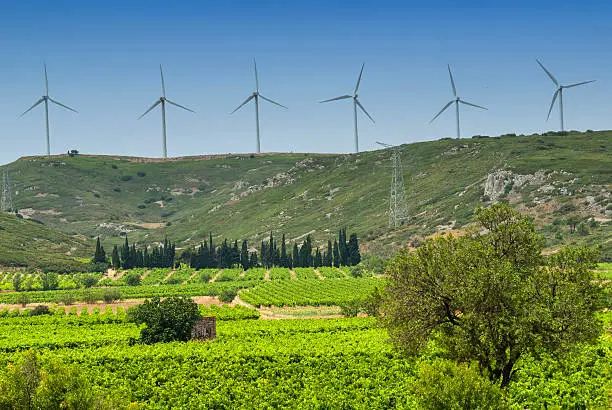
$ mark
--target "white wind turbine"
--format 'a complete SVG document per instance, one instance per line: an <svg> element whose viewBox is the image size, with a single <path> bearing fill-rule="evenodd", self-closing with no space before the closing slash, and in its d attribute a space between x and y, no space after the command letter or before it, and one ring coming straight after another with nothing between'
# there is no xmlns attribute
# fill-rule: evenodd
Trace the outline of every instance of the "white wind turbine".
<svg viewBox="0 0 612 410"><path fill-rule="evenodd" d="M448 64L448 69L452 87L454 96L455 98L446 104L434 118L429 122L431 123L437 118L449 107L454 103L456 110L456 126L457 138L460 138L460 129L459 106L460 103L482 109L487 110L487 108L465 101L458 97L454 81L450 67Z"/></svg>
<svg viewBox="0 0 612 410"><path fill-rule="evenodd" d="M45 90L46 92L36 103L23 113L20 115L23 116L31 110L40 104L44 102L45 108L46 135L47 151L47 156L50 156L50 143L49 120L49 101L57 105L74 112L77 113L77 111L49 97L49 89L47 72L46 63L42 63L44 64L45 84Z"/></svg>
<svg viewBox="0 0 612 410"><path fill-rule="evenodd" d="M358 91L364 67L364 63L363 63L353 95L345 95L338 97L326 100L319 102L322 103L345 99L353 99L354 113L354 134L355 152L358 153L359 151L358 136L357 110L358 106L374 124L375 123L374 119L370 115L365 109L358 99Z"/></svg>
<svg viewBox="0 0 612 410"><path fill-rule="evenodd" d="M160 63L160 70L162 90L162 95L145 113L141 115L138 119L142 118L157 106L161 104L162 120L162 134L163 154L163 158L167 158L166 128L166 103L173 105L180 108L192 112L196 112L192 110L176 103L166 98L166 92L164 79L162 67Z"/></svg>
<svg viewBox="0 0 612 410"><path fill-rule="evenodd" d="M547 121L549 118L552 110L556 100L559 96L559 103L560 119L561 131L564 131L563 101L563 89L573 88L574 87L594 82L595 80L586 81L565 86L560 84L556 79L543 65L540 61L536 59L537 62L550 78L557 88L554 94L549 111L547 117Z"/></svg>
<svg viewBox="0 0 612 410"><path fill-rule="evenodd" d="M259 114L259 98L269 102L283 108L287 109L287 107L272 100L265 97L259 93L259 87L257 66L254 58L254 68L256 84L256 90L241 104L234 110L229 114L231 115L237 111L254 98L255 103L256 125L256 135L257 153L260 153L260 137Z"/></svg>

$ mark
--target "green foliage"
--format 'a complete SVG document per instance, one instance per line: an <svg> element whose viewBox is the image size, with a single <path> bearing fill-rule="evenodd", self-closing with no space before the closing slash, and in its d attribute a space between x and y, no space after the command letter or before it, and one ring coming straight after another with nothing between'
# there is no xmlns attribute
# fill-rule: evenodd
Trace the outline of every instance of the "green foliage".
<svg viewBox="0 0 612 410"><path fill-rule="evenodd" d="M74 304L76 300L74 294L71 292L64 292L58 297L57 302L61 303L65 305L70 305Z"/></svg>
<svg viewBox="0 0 612 410"><path fill-rule="evenodd" d="M86 275L81 278L81 284L86 288L90 288L94 286L98 283L98 280L95 276L91 275Z"/></svg>
<svg viewBox="0 0 612 410"><path fill-rule="evenodd" d="M458 364L444 360L436 360L432 364L425 362L420 365L415 385L413 387L414 394L418 398L419 408L435 410L494 409L499 410L508 408L504 395L501 389L480 375L477 365Z"/></svg>
<svg viewBox="0 0 612 410"><path fill-rule="evenodd" d="M51 315L52 313L47 305L36 305L34 309L29 312L29 315L32 316Z"/></svg>
<svg viewBox="0 0 612 410"><path fill-rule="evenodd" d="M139 274L135 272L129 272L125 277L125 283L129 286L139 286L141 283L141 278Z"/></svg>
<svg viewBox="0 0 612 410"><path fill-rule="evenodd" d="M29 303L31 302L31 298L29 294L25 293L19 293L15 299L15 302L22 305L22 307L24 307Z"/></svg>
<svg viewBox="0 0 612 410"><path fill-rule="evenodd" d="M347 301L339 305L340 309L342 315L346 317L356 317L361 310L362 308L362 302L358 300L350 300L352 301Z"/></svg>
<svg viewBox="0 0 612 410"><path fill-rule="evenodd" d="M236 289L232 287L228 287L224 289L223 289L219 295L219 300L223 302L228 303L232 302L237 295L238 293Z"/></svg>
<svg viewBox="0 0 612 410"><path fill-rule="evenodd" d="M194 325L201 317L197 304L191 298L174 297L170 297L163 300L156 298L151 300L147 300L142 304L129 309L128 314L128 320L137 324L144 324L147 326L142 329L140 338L142 343L149 344L160 342L185 341L191 339L191 332Z"/></svg>
<svg viewBox="0 0 612 410"><path fill-rule="evenodd" d="M121 291L118 289L106 289L103 291L102 298L105 303L112 303L121 299L122 297Z"/></svg>
<svg viewBox="0 0 612 410"><path fill-rule="evenodd" d="M601 332L601 325L595 315L602 302L602 288L593 282L594 276L590 270L597 260L597 252L587 248L573 249L565 248L545 260L541 255L543 238L536 234L533 223L504 204L496 204L487 209L476 209L476 220L478 224L470 234L458 238L450 237L427 241L414 252L401 251L392 263L389 271L391 278L385 310L385 320L394 341L398 346L413 354L422 351L431 339L435 339L450 357L465 361L475 360L492 381L501 380L501 386L507 386L514 372L514 367L524 353L540 351L560 352L575 343L595 341Z"/></svg>
<svg viewBox="0 0 612 410"><path fill-rule="evenodd" d="M49 272L47 273L43 273L40 275L41 279L42 285L43 290L54 290L58 288L59 286L59 281L58 274L53 272Z"/></svg>
<svg viewBox="0 0 612 410"><path fill-rule="evenodd" d="M34 351L27 351L20 356L16 363L8 365L6 372L0 378L0 408L9 410L16 409L57 409L64 408L74 410L116 408L127 404L108 400L91 389L91 383L82 373L78 367L66 365L55 358L43 368L37 355Z"/></svg>

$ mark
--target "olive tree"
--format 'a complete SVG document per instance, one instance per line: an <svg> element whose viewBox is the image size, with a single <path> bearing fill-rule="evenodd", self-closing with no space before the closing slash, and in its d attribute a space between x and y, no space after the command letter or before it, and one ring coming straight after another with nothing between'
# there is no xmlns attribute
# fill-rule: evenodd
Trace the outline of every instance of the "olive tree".
<svg viewBox="0 0 612 410"><path fill-rule="evenodd" d="M542 255L544 241L528 218L511 209L507 204L496 204L487 209L478 208L475 214L476 226L461 237L443 237L427 241L415 251L402 250L392 262L388 270L390 277L384 308L385 320L392 338L396 345L411 354L417 354L434 338L450 357L460 361L477 361L483 374L505 387L510 382L516 364L524 353L539 351L559 351L574 343L595 341L602 331L602 326L595 314L602 302L602 290L593 280L592 266L597 260L597 252L588 248L563 248L558 253L547 258Z"/></svg>
<svg viewBox="0 0 612 410"><path fill-rule="evenodd" d="M144 324L147 326L141 330L141 342L149 344L160 342L181 341L186 341L190 339L192 329L196 322L202 317L197 304L192 299L183 297L169 297L163 300L156 298L150 300L146 300L143 304L130 308L128 312L128 317L129 321L139 324Z"/></svg>

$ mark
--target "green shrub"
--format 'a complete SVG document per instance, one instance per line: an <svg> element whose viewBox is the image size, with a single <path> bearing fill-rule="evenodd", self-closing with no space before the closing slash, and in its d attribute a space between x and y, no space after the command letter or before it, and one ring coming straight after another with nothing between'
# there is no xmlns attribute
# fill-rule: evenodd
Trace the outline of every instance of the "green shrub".
<svg viewBox="0 0 612 410"><path fill-rule="evenodd" d="M505 398L501 389L486 378L480 375L476 365L458 364L444 360L438 360L432 363L422 363L419 368L417 378L413 387L413 391L419 403L419 408L428 409L503 409L508 408Z"/></svg>
<svg viewBox="0 0 612 410"><path fill-rule="evenodd" d="M16 301L16 303L21 304L22 307L26 307L27 304L30 303L31 299L29 294L25 293L21 293L17 296Z"/></svg>
<svg viewBox="0 0 612 410"><path fill-rule="evenodd" d="M101 293L96 291L90 290L91 291L84 292L83 295L83 301L87 303L94 303L102 299L102 297Z"/></svg>
<svg viewBox="0 0 612 410"><path fill-rule="evenodd" d="M105 290L104 290L102 298L103 298L104 302L108 303L112 303L116 301L121 299L121 293L119 289L107 289Z"/></svg>
<svg viewBox="0 0 612 410"><path fill-rule="evenodd" d="M340 309L342 315L346 317L356 317L361 310L362 308L362 302L358 300L354 300L352 301L348 301L339 305Z"/></svg>
<svg viewBox="0 0 612 410"><path fill-rule="evenodd" d="M128 314L128 320L139 325L146 324L145 328L141 330L141 342L148 344L160 342L183 341L188 341L191 337L191 332L195 323L201 318L201 314L196 303L191 298L177 297L169 297L163 300L156 298L152 300L147 300L142 304L129 309Z"/></svg>
<svg viewBox="0 0 612 410"><path fill-rule="evenodd" d="M141 279L140 274L139 274L135 272L130 272L125 278L125 283L129 286L139 286L141 283Z"/></svg>
<svg viewBox="0 0 612 410"><path fill-rule="evenodd" d="M86 288L88 288L92 287L96 285L98 281L97 278L92 275L86 275L82 277L81 280L82 285Z"/></svg>
<svg viewBox="0 0 612 410"><path fill-rule="evenodd" d="M29 312L29 315L32 316L51 315L52 313L47 305L36 305L34 309Z"/></svg>
<svg viewBox="0 0 612 410"><path fill-rule="evenodd" d="M66 293L62 293L57 299L57 302L66 305L70 305L74 304L75 300L75 296L72 293L68 292L64 292Z"/></svg>
<svg viewBox="0 0 612 410"><path fill-rule="evenodd" d="M220 292L219 299L223 302L227 303L231 303L237 295L237 290L233 288L225 288Z"/></svg>

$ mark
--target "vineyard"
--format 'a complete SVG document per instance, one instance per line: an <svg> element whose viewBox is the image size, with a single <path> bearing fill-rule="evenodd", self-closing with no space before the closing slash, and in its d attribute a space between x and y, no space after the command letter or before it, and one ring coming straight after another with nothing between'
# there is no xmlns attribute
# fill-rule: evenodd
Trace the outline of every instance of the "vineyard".
<svg viewBox="0 0 612 410"><path fill-rule="evenodd" d="M119 314L103 320L105 313L75 316L57 313L51 316L33 317L0 317L0 368L4 368L25 350L34 347L38 348L43 363L57 357L66 363L77 364L86 374L96 389L105 389L133 403L140 403L146 408L276 408L283 407L306 408L417 408L417 395L413 389L418 369L422 364L436 360L437 353L432 351L416 359L408 359L393 349L384 330L372 318L267 321L255 320L231 320L218 322L217 339L213 341L146 345L131 345L140 328L122 320ZM581 348L562 360L546 356L541 363L527 358L519 369L516 382L508 392L511 401L522 404L516 408L542 408L546 402L565 408L572 407L605 408L608 402L605 394L612 344L609 338L602 338L598 346Z"/></svg>

